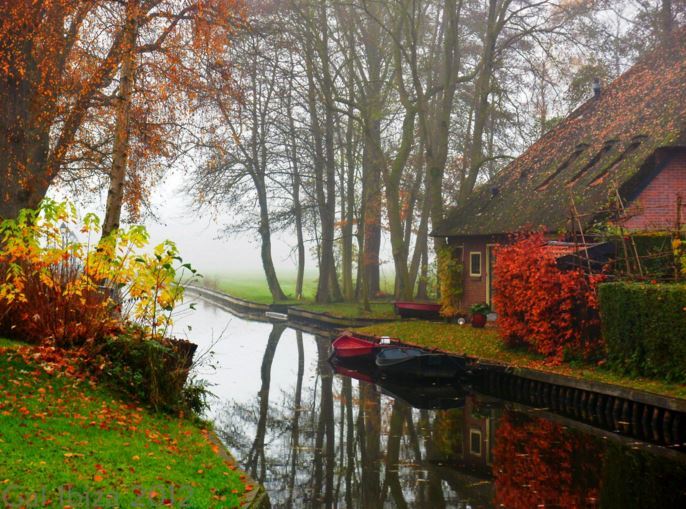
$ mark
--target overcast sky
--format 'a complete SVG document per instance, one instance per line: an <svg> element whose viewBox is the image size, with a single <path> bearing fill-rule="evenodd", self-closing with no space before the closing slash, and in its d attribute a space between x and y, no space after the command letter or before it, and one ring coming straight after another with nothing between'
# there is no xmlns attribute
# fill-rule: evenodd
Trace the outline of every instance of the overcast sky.
<svg viewBox="0 0 686 509"><path fill-rule="evenodd" d="M260 254L260 246L256 232L227 236L222 234L222 219L231 213L227 211L216 219L208 212L202 215L192 210L190 197L183 192L181 176L173 175L165 183L161 184L154 194L153 206L160 222L150 219L145 223L151 235L151 243L156 244L166 239L175 241L184 260L188 261L205 274L225 273L237 275L244 273L262 274L262 269ZM295 259L290 255L291 248L280 235L275 235L272 241L274 264L279 272L295 273L296 268ZM309 265L313 268L313 260L308 260Z"/></svg>
<svg viewBox="0 0 686 509"><path fill-rule="evenodd" d="M193 210L191 199L183 190L182 176L175 171L153 191L152 207L157 218L148 218L143 221L151 236L151 247L167 239L176 243L185 262L189 262L204 275L227 274L236 276L243 275L263 275L260 254L260 245L256 232L230 236L222 235L222 217L230 217L230 211L223 212L223 216L214 217L208 212L202 215ZM275 234L272 239L273 261L280 275L296 274L296 259L291 254L291 248L285 240L292 235L284 234ZM94 200L91 206L77 205L81 217L88 212L95 212L102 220L104 216L105 200L105 192L99 199ZM58 200L71 200L68 191L51 188L49 195ZM311 258L306 261L309 270L315 270L315 262Z"/></svg>

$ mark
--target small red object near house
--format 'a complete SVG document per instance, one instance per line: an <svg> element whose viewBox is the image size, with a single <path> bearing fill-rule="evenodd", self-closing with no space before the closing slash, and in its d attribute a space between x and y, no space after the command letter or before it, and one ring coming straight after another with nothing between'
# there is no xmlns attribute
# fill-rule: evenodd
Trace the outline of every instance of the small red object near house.
<svg viewBox="0 0 686 509"><path fill-rule="evenodd" d="M344 333L333 341L332 345L335 355L342 359L346 359L370 357L374 356L382 348L390 346L395 346L390 343L381 343L372 339L358 337L348 333Z"/></svg>
<svg viewBox="0 0 686 509"><path fill-rule="evenodd" d="M440 314L441 304L430 302L404 301L395 301L394 305L396 312L403 318L439 318Z"/></svg>
<svg viewBox="0 0 686 509"><path fill-rule="evenodd" d="M479 313L477 313L472 315L471 319L471 323L473 327L477 328L481 328L485 327L487 320L487 316L483 314Z"/></svg>

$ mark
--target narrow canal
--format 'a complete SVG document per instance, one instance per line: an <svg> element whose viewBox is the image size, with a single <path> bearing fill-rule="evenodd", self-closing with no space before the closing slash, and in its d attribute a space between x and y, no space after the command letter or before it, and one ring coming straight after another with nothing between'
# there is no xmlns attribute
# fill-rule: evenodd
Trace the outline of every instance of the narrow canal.
<svg viewBox="0 0 686 509"><path fill-rule="evenodd" d="M197 374L213 383L211 390L215 395L208 417L213 420L219 435L247 472L266 487L273 507L278 508L491 508L686 508L686 453L636 441L537 409L479 394L468 387L429 387L418 391L401 384L383 386L335 373L328 362L330 339L297 331L284 326L243 320L212 304L197 298L197 310L176 318L176 335L191 326L188 337L200 345L200 350L213 350L212 366L204 365Z"/></svg>

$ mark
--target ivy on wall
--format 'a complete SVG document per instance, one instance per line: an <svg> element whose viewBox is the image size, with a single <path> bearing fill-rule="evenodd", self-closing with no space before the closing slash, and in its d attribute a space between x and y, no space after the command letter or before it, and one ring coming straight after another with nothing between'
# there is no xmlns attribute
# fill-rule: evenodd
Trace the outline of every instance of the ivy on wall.
<svg viewBox="0 0 686 509"><path fill-rule="evenodd" d="M443 246L437 251L438 272L438 276L440 295L439 301L441 305L440 315L444 317L452 318L462 313L461 304L464 289L463 284L464 265L458 258L454 249L449 246Z"/></svg>

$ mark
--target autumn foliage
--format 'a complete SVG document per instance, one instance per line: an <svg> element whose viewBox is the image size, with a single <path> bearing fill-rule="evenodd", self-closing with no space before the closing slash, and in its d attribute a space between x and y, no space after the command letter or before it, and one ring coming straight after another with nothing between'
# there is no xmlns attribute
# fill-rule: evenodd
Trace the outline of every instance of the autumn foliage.
<svg viewBox="0 0 686 509"><path fill-rule="evenodd" d="M437 251L438 273L440 292L440 301L441 305L440 314L448 319L457 316L461 311L461 299L463 292L463 265L449 246L443 246Z"/></svg>
<svg viewBox="0 0 686 509"><path fill-rule="evenodd" d="M150 253L143 252L149 238L142 226L116 231L112 236L98 241L100 226L96 216L88 214L79 225L72 205L45 200L37 211L24 209L16 220L5 220L0 225L0 321L6 334L36 343L53 343L59 346L77 346L122 331L127 321L135 322L152 337L163 336L171 319L171 311L183 296L183 288L178 282L177 269L191 268L187 264L183 267L174 244L165 241ZM80 230L87 240L83 242L68 238L68 228Z"/></svg>
<svg viewBox="0 0 686 509"><path fill-rule="evenodd" d="M231 63L225 57L225 49L230 45L235 29L243 24L243 6L239 0L200 0L179 2L174 0L120 2L84 0L3 1L0 19L0 73L3 77L0 97L0 218L14 218L21 208L35 208L55 179L73 183L75 192L84 190L84 179L109 175L119 95L111 93L121 79L121 61L133 50L135 54L135 83L128 127L131 136L125 203L135 218L141 200L165 168L189 147L199 137L197 128L188 136L188 126L193 124L193 117L205 104L208 95L237 96L231 74ZM137 36L134 49L126 45L127 7L134 13Z"/></svg>
<svg viewBox="0 0 686 509"><path fill-rule="evenodd" d="M504 341L511 346L525 345L555 361L561 361L566 354L588 357L598 352L601 345L596 285L603 279L602 275L587 275L580 269L563 271L557 267L554 255L546 249L543 233L516 234L511 244L496 247L494 274L494 303L498 313L498 321Z"/></svg>

